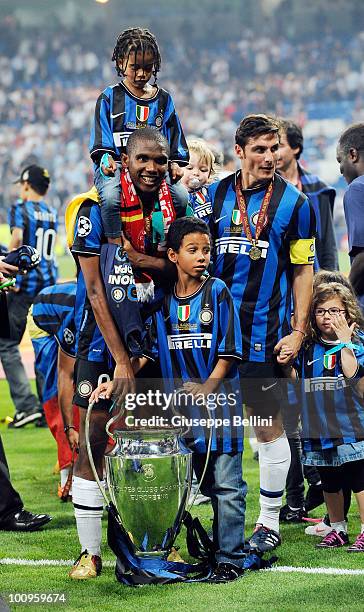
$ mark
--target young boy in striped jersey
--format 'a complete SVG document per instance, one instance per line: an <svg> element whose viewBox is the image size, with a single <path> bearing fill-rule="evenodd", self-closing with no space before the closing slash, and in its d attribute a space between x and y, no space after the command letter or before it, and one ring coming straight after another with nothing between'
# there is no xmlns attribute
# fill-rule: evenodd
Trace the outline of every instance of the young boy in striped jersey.
<svg viewBox="0 0 364 612"><path fill-rule="evenodd" d="M182 176L182 170L178 167L187 164L189 158L187 145L172 97L168 91L157 86L156 82L161 63L161 57L157 41L154 35L146 29L138 28L131 28L122 32L117 39L112 58L115 62L116 72L123 80L115 85L109 86L101 93L96 103L94 120L90 140L90 154L95 166L95 185L98 191L101 208L104 231L107 238L120 240L121 232L120 205L120 183L121 155L126 152L126 145L131 132L149 126L160 130L170 145L170 162L169 169L170 179L173 183ZM172 184L170 189L182 198L185 190L179 185ZM153 85L148 82L154 76Z"/></svg>
<svg viewBox="0 0 364 612"><path fill-rule="evenodd" d="M179 408L179 415L196 419L185 439L193 452L193 467L200 481L207 461L207 470L201 485L201 492L211 498L214 513L213 532L216 566L208 581L217 583L238 579L243 574L244 554L245 498L247 487L242 475L243 430L241 425L237 427L234 418L242 415L237 364L241 357L241 336L239 319L230 292L222 280L204 275L210 261L210 235L207 225L198 218L179 218L171 224L167 238L168 257L176 266L178 277L173 292L166 296L160 308L147 322L147 344L150 350L150 358L159 360L165 389L172 394L181 384L192 402ZM225 423L212 429L211 452L208 456L208 432L201 421L212 415L214 419L223 418ZM91 398L97 400L101 392L109 399L112 393L112 383L99 386ZM196 400L203 397L207 405L215 398L217 405L210 413ZM147 358L140 358L136 369L146 364Z"/></svg>

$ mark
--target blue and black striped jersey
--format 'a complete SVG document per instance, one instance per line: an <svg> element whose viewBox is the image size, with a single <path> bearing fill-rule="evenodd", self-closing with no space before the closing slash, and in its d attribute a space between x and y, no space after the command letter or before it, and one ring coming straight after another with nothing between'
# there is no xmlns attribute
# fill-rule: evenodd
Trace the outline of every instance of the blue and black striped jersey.
<svg viewBox="0 0 364 612"><path fill-rule="evenodd" d="M163 305L147 322L148 336L147 343L153 357L159 359L165 387L171 393L183 383L191 380L203 382L210 376L219 358L228 357L241 358L241 335L239 318L230 293L224 282L219 279L209 277L195 294L181 298L174 293L165 296ZM233 363L226 380L222 381L215 394L221 394L221 403L212 412L213 418L223 418L230 423L221 428L213 428L212 449L222 452L242 451L243 446L243 430L241 426L234 426L233 416L242 416L242 407L240 399L240 389L237 365ZM207 442L206 429L197 423L192 426L191 431L187 436L188 441L197 452L203 453L207 452ZM205 407L193 404L186 407L185 416L199 420L209 416Z"/></svg>
<svg viewBox="0 0 364 612"><path fill-rule="evenodd" d="M304 243L305 256L300 263L313 264L314 254L315 214L307 198L292 185L279 176L275 174L273 191L264 225L257 244L262 253L260 259L253 261L249 256L251 244L245 235L235 189L236 174L232 174L218 182L211 185L208 190L212 205L213 212L208 221L214 245L213 254L213 274L224 280L231 292L240 317L243 339L243 359L256 362L271 362L274 346L284 336L290 332L291 294L293 267L290 250L298 241ZM261 187L244 191L250 227L254 238L258 214L266 189Z"/></svg>
<svg viewBox="0 0 364 612"><path fill-rule="evenodd" d="M23 244L29 245L37 249L41 258L39 266L30 271L25 275L18 275L16 279L16 286L28 295L34 296L45 287L52 285L56 282L58 274L54 253L55 244L58 224L56 210L48 205L43 201L35 202L30 201L24 202L20 200L11 207L8 216L8 220L11 232L15 228L19 228L23 230Z"/></svg>
<svg viewBox="0 0 364 612"><path fill-rule="evenodd" d="M150 99L137 98L121 82L105 89L98 98L95 110L95 115L90 138L90 154L93 161L98 167L103 153L108 153L113 156L116 161L120 161L121 154L126 151L126 145L129 135L136 129L150 126L158 128L168 140L170 147L170 161L176 161L182 165L188 163L189 157L188 149L181 125L171 96L166 90L159 88L155 95Z"/></svg>
<svg viewBox="0 0 364 612"><path fill-rule="evenodd" d="M101 245L106 242L103 230L100 208L98 204L88 198L81 205L77 214L74 232L74 240L71 251L75 258L77 266L77 287L75 309L75 323L77 331L77 357L88 361L103 362L107 359L107 348L102 335L97 325L93 311L87 293L84 277L78 261L78 256L100 256L101 250Z"/></svg>
<svg viewBox="0 0 364 612"><path fill-rule="evenodd" d="M311 344L301 350L295 366L300 379L301 401L301 411L303 446L306 451L327 449L335 447L339 445L364 440L364 402L356 387L358 380L364 376L364 345L355 338L354 342L359 348L354 350L358 363L358 369L354 377L349 379L343 375L341 361L341 351L325 356L326 352L333 347L332 343L321 342Z"/></svg>
<svg viewBox="0 0 364 612"><path fill-rule="evenodd" d="M42 393L43 403L57 395L57 372L58 346L71 357L75 357L76 332L75 328L74 313L76 290L76 283L64 283L47 287L36 296L32 309L32 316L35 327L45 333L38 333L34 328L30 328L32 342L35 354L35 367L44 375L44 385Z"/></svg>

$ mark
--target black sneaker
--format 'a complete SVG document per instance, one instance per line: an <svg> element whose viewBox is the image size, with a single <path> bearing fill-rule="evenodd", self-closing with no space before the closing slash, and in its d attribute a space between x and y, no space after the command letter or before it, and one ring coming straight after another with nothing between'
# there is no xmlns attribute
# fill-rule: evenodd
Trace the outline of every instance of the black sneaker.
<svg viewBox="0 0 364 612"><path fill-rule="evenodd" d="M324 498L322 489L322 485L310 485L307 492L305 501L304 505L307 513L308 512L323 504L324 502Z"/></svg>
<svg viewBox="0 0 364 612"><path fill-rule="evenodd" d="M212 574L208 577L206 581L210 583L224 583L236 580L242 577L244 572L243 568L238 567L234 564L226 562L220 562L217 566Z"/></svg>
<svg viewBox="0 0 364 612"><path fill-rule="evenodd" d="M304 522L304 518L307 517L307 514L304 507L302 507L297 509L293 509L287 504L281 508L279 518L280 522L295 523L299 523Z"/></svg>
<svg viewBox="0 0 364 612"><path fill-rule="evenodd" d="M264 553L273 550L281 544L281 540L280 536L277 532L262 525L257 526L252 536L250 537L249 542L250 549L256 552Z"/></svg>
<svg viewBox="0 0 364 612"><path fill-rule="evenodd" d="M14 416L13 421L9 423L8 428L20 428L37 420L41 419L43 413L40 408L35 408L31 411L16 412Z"/></svg>

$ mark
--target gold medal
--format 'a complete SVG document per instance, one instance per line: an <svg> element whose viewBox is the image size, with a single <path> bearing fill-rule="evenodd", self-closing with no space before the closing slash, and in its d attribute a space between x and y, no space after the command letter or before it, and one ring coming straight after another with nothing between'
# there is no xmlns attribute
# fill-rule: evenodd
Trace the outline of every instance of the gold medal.
<svg viewBox="0 0 364 612"><path fill-rule="evenodd" d="M260 259L262 255L262 251L259 247L255 246L252 246L248 254L251 260L255 261Z"/></svg>

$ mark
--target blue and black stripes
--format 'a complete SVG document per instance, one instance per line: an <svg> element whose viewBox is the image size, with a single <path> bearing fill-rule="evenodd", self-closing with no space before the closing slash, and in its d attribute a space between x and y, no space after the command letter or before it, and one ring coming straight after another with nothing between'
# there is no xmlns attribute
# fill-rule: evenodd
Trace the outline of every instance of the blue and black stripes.
<svg viewBox="0 0 364 612"><path fill-rule="evenodd" d="M189 161L188 149L181 125L171 96L166 90L159 88L154 97L150 99L137 98L121 83L107 87L98 98L95 110L95 115L90 138L90 155L97 167L104 153L108 153L113 156L115 160L120 161L121 154L126 151L126 145L129 135L136 129L150 126L158 128L168 140L170 147L170 160L185 164Z"/></svg>
<svg viewBox="0 0 364 612"><path fill-rule="evenodd" d="M41 259L40 264L26 275L17 275L16 284L19 289L29 295L34 296L46 286L52 285L56 282L58 273L54 255L54 251L56 239L58 223L56 210L50 207L43 201L36 202L30 201L24 202L19 199L11 208L9 212L8 219L11 231L15 228L20 228L23 232L23 238L22 242L37 249Z"/></svg>

